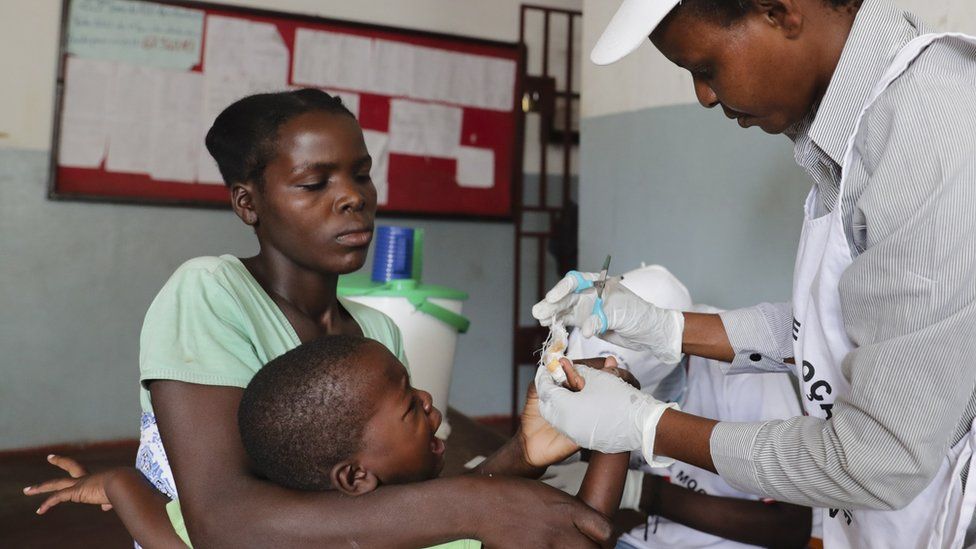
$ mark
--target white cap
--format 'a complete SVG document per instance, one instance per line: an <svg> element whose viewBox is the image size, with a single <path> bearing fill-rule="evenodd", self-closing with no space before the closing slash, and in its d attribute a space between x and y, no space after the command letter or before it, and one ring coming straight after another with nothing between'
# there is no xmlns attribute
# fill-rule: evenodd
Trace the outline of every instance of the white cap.
<svg viewBox="0 0 976 549"><path fill-rule="evenodd" d="M598 65L607 65L615 62L637 49L667 15L682 0L624 0L598 40L590 55L591 61Z"/></svg>
<svg viewBox="0 0 976 549"><path fill-rule="evenodd" d="M622 274L621 284L642 299L663 308L687 311L693 307L693 302L687 287L666 268L660 265L646 265L642 263L641 267Z"/></svg>
<svg viewBox="0 0 976 549"><path fill-rule="evenodd" d="M596 337L583 338L579 330L574 330L569 339L567 354L570 359L614 356L622 367L631 371L642 385L642 389L651 392L674 370L675 365L664 365L648 351L636 351L619 346ZM642 299L664 308L686 311L693 309L693 302L687 288L665 267L658 265L647 266L642 263L641 267L623 274L621 284Z"/></svg>

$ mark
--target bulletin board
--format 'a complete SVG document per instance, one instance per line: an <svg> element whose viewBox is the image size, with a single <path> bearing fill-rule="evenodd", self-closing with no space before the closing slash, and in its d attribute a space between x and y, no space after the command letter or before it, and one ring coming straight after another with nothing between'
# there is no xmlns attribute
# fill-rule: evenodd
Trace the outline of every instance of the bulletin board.
<svg viewBox="0 0 976 549"><path fill-rule="evenodd" d="M521 115L520 102L522 50L518 44L452 36L269 11L196 2L129 0L65 0L49 194L51 198L214 207L228 207L228 192L203 139L218 113L238 98L257 93L315 86L339 97L359 119L371 157L380 211L399 215L444 216L473 219L510 218L515 184L521 172Z"/></svg>

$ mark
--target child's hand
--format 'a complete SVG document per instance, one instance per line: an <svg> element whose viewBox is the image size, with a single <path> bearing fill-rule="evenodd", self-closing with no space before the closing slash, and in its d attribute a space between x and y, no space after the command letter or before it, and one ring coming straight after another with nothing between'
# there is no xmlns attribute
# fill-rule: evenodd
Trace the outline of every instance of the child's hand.
<svg viewBox="0 0 976 549"><path fill-rule="evenodd" d="M532 467L546 467L551 464L564 460L578 450L578 446L569 439L554 429L540 414L538 397L533 381L529 387L526 402L521 417L521 424L517 436L523 450L525 462Z"/></svg>
<svg viewBox="0 0 976 549"><path fill-rule="evenodd" d="M23 492L27 495L35 495L53 492L41 505L37 510L37 514L43 514L56 505L67 501L100 505L103 511L111 510L112 506L106 494L105 487L107 481L117 473L112 470L90 475L84 467L76 461L68 457L53 455L49 455L47 459L52 464L67 472L71 478L58 478L25 488Z"/></svg>

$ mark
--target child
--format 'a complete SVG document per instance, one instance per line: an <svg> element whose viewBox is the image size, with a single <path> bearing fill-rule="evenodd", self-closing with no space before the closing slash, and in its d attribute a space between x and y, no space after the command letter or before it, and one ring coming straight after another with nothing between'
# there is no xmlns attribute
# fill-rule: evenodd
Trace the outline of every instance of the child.
<svg viewBox="0 0 976 549"><path fill-rule="evenodd" d="M327 336L296 348L270 362L253 377L241 400L238 416L241 439L256 474L283 487L306 491L334 490L350 496L362 496L385 484L403 484L436 478L443 466L445 443L434 435L443 418L427 392L411 387L406 368L383 344L357 336ZM176 500L169 502L128 467L88 476L67 458L54 458L52 462L80 479L52 481L26 490L31 495L57 490L37 511L42 514L64 500L113 506L138 543L151 547L190 544ZM610 517L618 505L630 454L595 454L578 496L603 514ZM540 420L531 388L517 445L523 461L533 466L565 457L549 453L551 447L534 439L541 432L532 423ZM478 546L476 542L464 541L450 543L451 547ZM173 520L172 528L164 518L167 512Z"/></svg>

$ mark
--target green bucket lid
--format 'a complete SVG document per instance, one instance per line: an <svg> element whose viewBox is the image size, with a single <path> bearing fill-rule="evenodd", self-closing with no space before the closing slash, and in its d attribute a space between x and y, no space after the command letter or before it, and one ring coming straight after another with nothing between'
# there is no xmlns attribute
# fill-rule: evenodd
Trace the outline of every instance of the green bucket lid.
<svg viewBox="0 0 976 549"><path fill-rule="evenodd" d="M462 315L449 310L428 300L432 298L452 299L463 301L468 299L468 294L462 291L442 286L423 284L413 279L396 279L385 283L372 281L367 273L357 273L349 275L341 276L338 283L338 295L342 297L401 297L406 299L418 310L436 318L455 328L460 333L465 333L470 325L470 320Z"/></svg>

